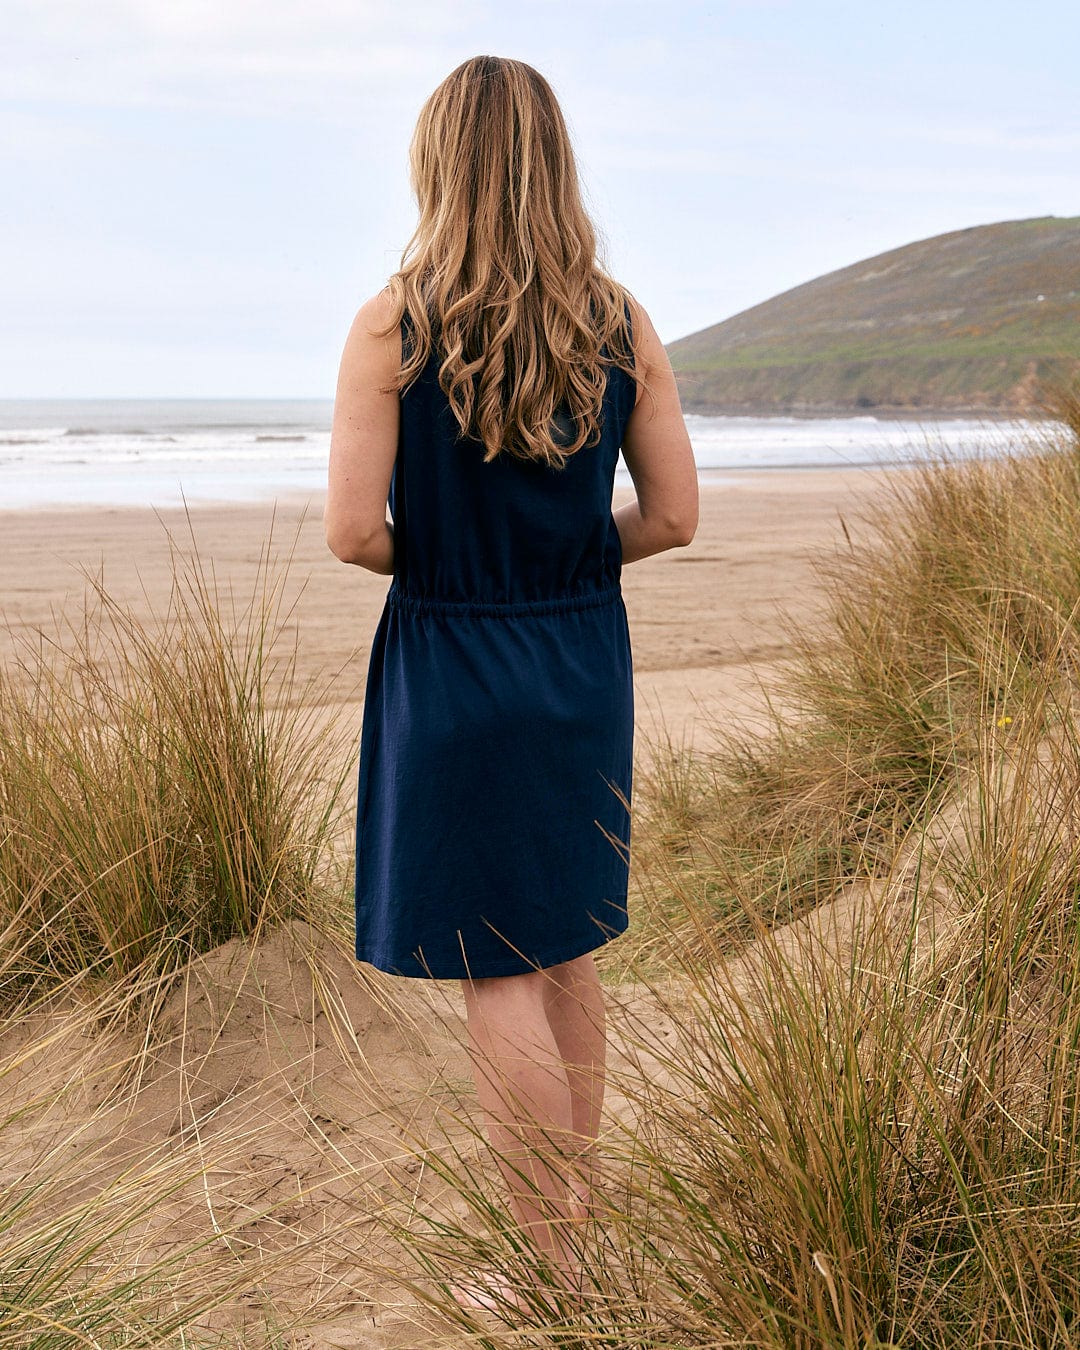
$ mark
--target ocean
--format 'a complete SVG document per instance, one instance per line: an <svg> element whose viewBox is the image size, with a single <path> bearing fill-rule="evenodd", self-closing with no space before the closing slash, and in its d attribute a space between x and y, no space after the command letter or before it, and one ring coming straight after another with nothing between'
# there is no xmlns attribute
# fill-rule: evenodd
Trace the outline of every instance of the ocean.
<svg viewBox="0 0 1080 1350"><path fill-rule="evenodd" d="M325 484L332 405L329 400L0 400L0 510L83 505L172 507L187 502L240 502L319 494ZM689 414L686 419L702 483L733 481L729 472L718 476L715 471L851 466L884 467L943 453L958 456L991 455L1006 447L1030 443L1045 433L1045 424L953 419L906 421L865 416L831 418L704 416ZM621 457L615 481L626 486L631 480Z"/></svg>

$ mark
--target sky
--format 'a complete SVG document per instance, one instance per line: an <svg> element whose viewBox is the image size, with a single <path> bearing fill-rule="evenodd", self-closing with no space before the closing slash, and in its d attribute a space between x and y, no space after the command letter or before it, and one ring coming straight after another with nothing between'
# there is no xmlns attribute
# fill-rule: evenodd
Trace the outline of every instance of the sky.
<svg viewBox="0 0 1080 1350"><path fill-rule="evenodd" d="M396 269L416 219L406 168L409 140L423 100L458 63L483 52L527 61L549 78L567 117L604 265L640 299L665 343L711 325L814 277L921 238L999 220L1080 215L1080 8L1075 1L925 0L729 0L710 4L622 0L5 0L0 62L0 315L0 397L332 397L344 339L356 310Z"/></svg>

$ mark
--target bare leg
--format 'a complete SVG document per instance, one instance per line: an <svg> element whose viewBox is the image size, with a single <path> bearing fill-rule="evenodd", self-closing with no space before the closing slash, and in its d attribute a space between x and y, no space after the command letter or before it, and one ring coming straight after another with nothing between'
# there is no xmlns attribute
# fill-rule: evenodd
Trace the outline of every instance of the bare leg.
<svg viewBox="0 0 1080 1350"><path fill-rule="evenodd" d="M606 1061L606 1018L603 994L592 955L588 954L543 972L549 977L544 986L545 1003L548 1019L560 1056L566 1068L571 1101L576 1163L568 1178L571 1194L571 1213L581 1221L591 1214L592 1192L597 1179L596 1142L599 1134L605 1087Z"/></svg>
<svg viewBox="0 0 1080 1350"><path fill-rule="evenodd" d="M568 1158L577 1152L574 1101L566 1068L548 1016L550 970L514 976L463 981L468 1015L470 1051L480 1104L486 1116L490 1141L509 1193L515 1219L569 1287L577 1287L578 1271L567 1237L572 1196L567 1184Z"/></svg>

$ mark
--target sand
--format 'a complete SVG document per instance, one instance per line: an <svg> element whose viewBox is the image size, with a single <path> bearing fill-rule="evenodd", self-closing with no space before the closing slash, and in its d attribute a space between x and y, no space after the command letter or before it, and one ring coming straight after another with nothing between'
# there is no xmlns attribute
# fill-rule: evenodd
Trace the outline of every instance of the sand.
<svg viewBox="0 0 1080 1350"><path fill-rule="evenodd" d="M346 940L295 923L254 945L237 940L197 960L168 995L145 1042L136 1023L109 1022L102 1004L75 998L28 1018L0 1023L0 1186L43 1182L24 1224L94 1201L95 1213L145 1203L145 1215L104 1244L105 1284L124 1278L129 1267L218 1235L192 1279L236 1282L202 1326L236 1345L265 1345L268 1317L296 1328L283 1343L313 1350L466 1345L396 1281L404 1259L377 1220L378 1213L469 1216L422 1152L427 1147L452 1164L455 1149L483 1172L487 1155L478 1143L457 987L391 980L355 963ZM676 737L701 737L712 719L753 721L761 707L758 686L790 651L777 611L811 619L821 601L812 558L842 540L841 518L855 539L887 480L880 471L830 470L717 475L701 489L701 525L693 545L627 566L622 579L633 641L640 753L661 723ZM312 701L359 732L367 654L389 580L338 563L324 548L318 500L264 506L194 508L189 523L222 588L248 594L273 521L273 556L294 552L286 590L297 599L287 624ZM61 610L77 615L88 570L143 614L162 611L171 573L166 527L183 546L189 526L183 515L126 509L4 514L0 568L5 658ZM634 1082L664 1074L641 1041L643 1025L661 1048L678 1036L678 1020L653 992L628 984L611 988L609 1129L631 1122Z"/></svg>
<svg viewBox="0 0 1080 1350"><path fill-rule="evenodd" d="M859 515L884 488L887 474L879 469L714 472L702 486L699 530L691 545L636 562L623 569L623 588L630 624L640 751L661 722L676 739L699 736L708 716L752 722L761 703L757 685L790 650L777 614L782 610L809 619L819 601L811 557L842 539L840 518L854 537ZM269 544L277 562L292 553L285 590L297 603L285 635L298 641L300 676L313 682L309 697L359 726L369 647L390 579L340 564L325 548L320 497L268 504L191 507L190 520L180 511L155 512L129 508L0 513L0 608L8 629L0 633L0 653L9 658L16 635L53 624L58 610L78 614L85 585L82 571L101 575L109 591L143 613L163 608L170 580L169 533L183 549L194 539L221 584L248 595L262 550ZM632 489L618 489L614 505L632 499Z"/></svg>

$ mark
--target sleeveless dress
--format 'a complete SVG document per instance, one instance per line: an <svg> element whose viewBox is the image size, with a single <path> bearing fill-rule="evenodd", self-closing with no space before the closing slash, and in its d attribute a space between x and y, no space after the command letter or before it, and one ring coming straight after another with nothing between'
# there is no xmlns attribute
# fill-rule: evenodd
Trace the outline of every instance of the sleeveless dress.
<svg viewBox="0 0 1080 1350"><path fill-rule="evenodd" d="M622 549L611 509L614 471L636 392L634 378L608 366L600 443L574 453L563 470L502 454L485 464L481 442L463 437L439 383L437 341L423 373L401 396L401 430L389 497L395 537L395 569L371 647L361 732L355 874L356 958L394 975L427 978L478 978L518 974L555 965L593 950L626 930L634 710L630 637L621 588Z"/></svg>

